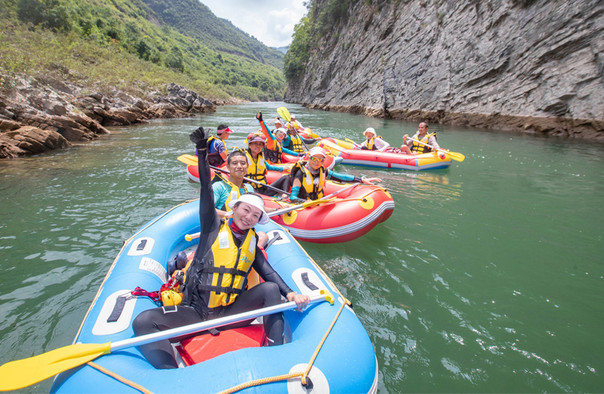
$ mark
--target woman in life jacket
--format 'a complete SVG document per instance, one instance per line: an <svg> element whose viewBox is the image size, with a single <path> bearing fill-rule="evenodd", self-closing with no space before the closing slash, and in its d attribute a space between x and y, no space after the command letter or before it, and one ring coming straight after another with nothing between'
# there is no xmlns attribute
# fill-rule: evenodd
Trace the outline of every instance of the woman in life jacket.
<svg viewBox="0 0 604 394"><path fill-rule="evenodd" d="M369 184L376 182L381 182L381 178L368 178L339 173L326 169L323 165L326 155L323 149L319 147L314 147L309 152L309 161L300 161L295 164L290 173L292 185L290 201L305 200L314 200L319 199L324 196L324 188L326 180L330 179L342 182L353 182Z"/></svg>
<svg viewBox="0 0 604 394"><path fill-rule="evenodd" d="M418 125L418 130L413 136L411 140L406 133L403 137L403 144L400 149L402 153L411 154L419 154L432 152L434 150L432 148L423 144L431 145L435 150L441 149L436 140L436 133L428 134L428 123L423 122ZM416 142L419 141L424 144Z"/></svg>
<svg viewBox="0 0 604 394"><path fill-rule="evenodd" d="M384 151L390 147L390 145L380 137L378 137L374 129L369 127L363 133L366 138L366 140L360 145L361 149L365 150Z"/></svg>
<svg viewBox="0 0 604 394"><path fill-rule="evenodd" d="M254 227L257 223L266 223L268 219L262 199L256 194L244 194L238 199L229 203L232 213L224 220L220 220L214 207L212 188L207 160L208 134L201 126L191 134L190 138L196 145L199 155L199 173L201 186L200 199L200 237L196 252L186 274L183 293L183 300L180 305L155 308L141 312L133 321L134 335L143 335L185 325L273 305L280 303L282 296L296 303L299 309L303 309L309 303L309 297L292 291L278 274L270 265L257 245ZM178 368L170 341L164 340L139 346L141 353L156 369ZM280 313L264 317L264 327L269 346L283 344L283 317ZM247 274L253 267L265 281L246 291ZM228 328L245 326L252 321L246 321L228 326Z"/></svg>
<svg viewBox="0 0 604 394"><path fill-rule="evenodd" d="M247 161L248 162L247 177L265 184L267 183L266 176L267 170L283 172L285 167L276 166L265 160L263 152L265 146L266 138L260 133L250 133L247 138L248 148L246 151ZM266 186L253 183L252 185L256 192L268 196L273 196L280 192ZM289 175L284 175L270 185L282 190L289 189Z"/></svg>
<svg viewBox="0 0 604 394"><path fill-rule="evenodd" d="M283 141L287 136L286 130L282 127L277 127L271 133L269 130L265 122L263 121L262 112L258 112L256 119L258 120L261 127L261 133L266 137L265 154L265 158L272 163L282 163L282 154L284 153L296 156L300 156L303 155L283 147ZM275 121L275 126L282 125L280 121Z"/></svg>

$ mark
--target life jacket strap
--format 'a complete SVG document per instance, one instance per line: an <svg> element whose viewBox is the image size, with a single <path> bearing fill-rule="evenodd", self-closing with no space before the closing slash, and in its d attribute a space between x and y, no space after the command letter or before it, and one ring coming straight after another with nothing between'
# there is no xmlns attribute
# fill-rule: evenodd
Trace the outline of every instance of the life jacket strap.
<svg viewBox="0 0 604 394"><path fill-rule="evenodd" d="M198 289L206 291L211 291L220 294L220 293L233 294L237 294L237 295L241 294L244 290L244 288L240 289L238 289L231 287L216 286L200 284L199 286L198 284Z"/></svg>

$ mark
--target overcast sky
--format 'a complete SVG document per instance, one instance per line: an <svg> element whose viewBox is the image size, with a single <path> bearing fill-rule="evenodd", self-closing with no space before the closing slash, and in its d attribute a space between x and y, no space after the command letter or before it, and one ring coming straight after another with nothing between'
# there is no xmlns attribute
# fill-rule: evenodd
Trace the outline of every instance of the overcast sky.
<svg viewBox="0 0 604 394"><path fill-rule="evenodd" d="M217 16L231 21L237 27L271 47L280 47L290 45L294 27L306 13L306 8L303 4L304 0L199 0L204 4Z"/></svg>

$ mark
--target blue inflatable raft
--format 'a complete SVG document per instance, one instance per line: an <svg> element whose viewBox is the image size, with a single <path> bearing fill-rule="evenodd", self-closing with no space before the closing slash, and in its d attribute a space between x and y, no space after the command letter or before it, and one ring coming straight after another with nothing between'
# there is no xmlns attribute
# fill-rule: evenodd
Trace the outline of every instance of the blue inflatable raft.
<svg viewBox="0 0 604 394"><path fill-rule="evenodd" d="M232 345L235 340L228 336L229 331L222 331L214 338L208 334L186 339L175 345L175 353L181 357L182 368L159 370L152 367L135 347L127 347L99 357L93 363L64 372L57 376L51 389L52 393L115 393L147 391L157 393L216 393L236 388L245 393L324 393L335 392L376 393L378 383L378 367L373 346L362 324L330 280L285 229L271 221L266 225L260 225L256 228L267 233L271 244L267 251L269 261L293 290L313 296L326 290L335 296L335 303L319 302L311 304L302 313L292 310L284 311L286 343L280 346L269 347L249 344L237 349L224 349L216 354L205 350L206 343L196 347L195 341L204 337L212 339L224 337L223 343ZM132 321L142 311L157 306L150 298L130 296L130 292L138 286L149 291L158 290L167 278L167 262L173 259L179 251L195 249L196 241L186 241L184 235L199 232L199 201L191 201L178 206L148 223L124 244L100 288L73 343L114 343L133 339ZM302 387L299 376L283 380L277 378L306 371L309 363L313 363L308 376L313 386ZM259 384L258 379L266 379L267 383ZM251 324L250 330L262 326Z"/></svg>

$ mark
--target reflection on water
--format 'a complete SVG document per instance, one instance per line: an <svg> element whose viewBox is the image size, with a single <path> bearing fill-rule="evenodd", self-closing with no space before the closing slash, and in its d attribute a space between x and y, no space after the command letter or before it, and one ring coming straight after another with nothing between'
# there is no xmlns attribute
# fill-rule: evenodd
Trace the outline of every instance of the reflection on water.
<svg viewBox="0 0 604 394"><path fill-rule="evenodd" d="M601 334L604 292L602 271L604 219L601 203L604 192L603 146L505 133L498 134L444 127L438 131L440 145L465 154L467 159L444 170L412 172L341 166L336 171L381 178L397 204L392 217L364 236L346 244L324 245L304 243L304 248L324 269L353 306L372 339L380 367L379 392L598 392L604 387ZM0 162L0 268L4 275L0 276L0 363L44 352L70 343L102 280L125 239L151 218L198 194L198 186L188 183L183 166L175 157L193 150L187 134L201 125L213 128L223 122L235 130L226 144L242 146L248 133L256 130L255 112L271 114L284 103L262 103L219 108L218 112L198 118L151 122L147 125L120 129L95 141L62 152ZM416 124L330 112L313 111L287 104L289 109L321 135L358 140L366 127L374 127L391 145L401 144L402 134L414 132ZM24 392L47 392L51 382L42 382Z"/></svg>

